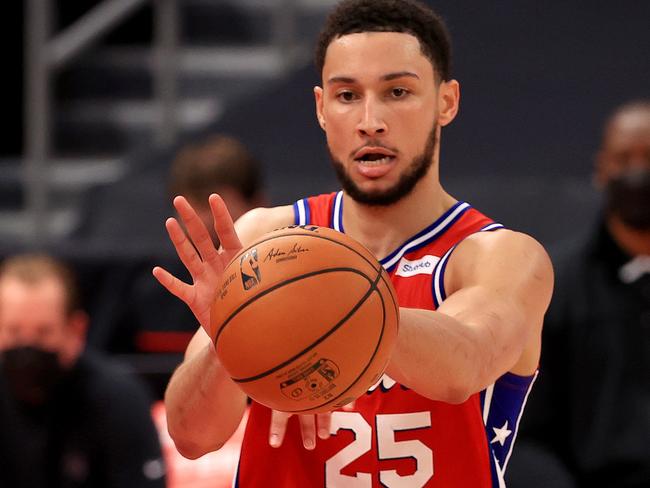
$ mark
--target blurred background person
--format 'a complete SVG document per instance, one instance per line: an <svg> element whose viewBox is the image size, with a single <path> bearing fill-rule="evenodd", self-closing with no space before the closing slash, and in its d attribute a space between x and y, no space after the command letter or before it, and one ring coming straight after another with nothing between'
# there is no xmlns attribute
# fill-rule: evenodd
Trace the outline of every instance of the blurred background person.
<svg viewBox="0 0 650 488"><path fill-rule="evenodd" d="M196 206L197 213L215 241L218 242L208 201L209 194L219 193L232 211L234 220L249 210L268 204L264 193L260 164L247 148L235 138L221 134L213 134L181 147L173 160L169 173L168 192L170 201L177 195L183 195ZM147 266L135 281L129 298L133 305L142 315L137 318L139 325L137 345L139 351L166 351L183 352L196 327L196 320L189 310L177 300L170 301L170 296L151 276L151 266ZM192 486L196 488L209 487L213 488L230 486L238 462L239 448L243 434L244 420L238 431L222 450L207 455L198 460L188 460L178 453L167 431L166 415L163 402L159 400L154 407L153 414L160 435L167 464L169 488ZM185 276L187 271L175 255L166 260L166 266ZM152 330L152 326L165 323L175 326L176 331Z"/></svg>
<svg viewBox="0 0 650 488"><path fill-rule="evenodd" d="M80 309L73 275L63 264L46 255L18 255L6 259L0 266L0 486L16 488L29 487L91 487L140 488L165 486L165 470L158 438L150 414L150 401L139 382L101 357L84 350L88 318Z"/></svg>
<svg viewBox="0 0 650 488"><path fill-rule="evenodd" d="M219 242L213 227L213 219L208 202L209 194L218 193L226 202L234 221L252 208L268 205L262 186L261 166L246 147L235 138L224 135L212 135L196 143L191 143L180 149L171 166L169 188L170 200L177 195L184 195L194 207L215 241Z"/></svg>
<svg viewBox="0 0 650 488"><path fill-rule="evenodd" d="M590 487L642 488L650 486L650 100L640 100L626 104L617 109L606 123L595 164L594 181L604 193L604 206L598 223L587 235L557 248L555 253L556 285L554 297L544 325L542 355L539 379L528 403L518 441L518 452L509 468L511 487Z"/></svg>
<svg viewBox="0 0 650 488"><path fill-rule="evenodd" d="M150 191L155 198L141 194L139 185L133 187L134 194L124 198L129 204L137 199L145 208L152 207L151 214L157 216L148 223L157 227L153 232L160 235L156 257L151 256L123 263L109 263L104 279L103 302L99 301L95 306L102 311L102 321L96 336L90 339L96 346L114 353L182 353L197 326L192 313L167 294L152 277L151 272L154 263L162 260L166 265L185 276L186 272L176 256L172 247L164 238L164 219L172 214L171 200L177 195L183 195L196 204L200 216L210 231L215 235L207 197L212 193L220 193L237 217L251 209L265 204L260 164L240 141L222 134L211 134L180 147L172 157L165 188L163 184L160 194ZM93 208L106 207L115 195L110 191L100 197ZM121 217L126 224L136 227L138 223L130 220L127 212ZM119 288L107 285L119 278L122 282ZM120 233L119 227L112 226L113 232ZM158 382L163 388L166 378ZM94 212L89 218L97 218Z"/></svg>

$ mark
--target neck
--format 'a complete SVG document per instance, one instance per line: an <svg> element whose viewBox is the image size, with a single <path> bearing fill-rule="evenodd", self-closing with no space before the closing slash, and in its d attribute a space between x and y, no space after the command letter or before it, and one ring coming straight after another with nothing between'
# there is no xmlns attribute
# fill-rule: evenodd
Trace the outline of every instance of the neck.
<svg viewBox="0 0 650 488"><path fill-rule="evenodd" d="M617 243L625 252L631 256L646 255L650 255L650 230L640 230L632 228L628 226L615 216L609 216L606 221L608 229L614 239Z"/></svg>
<svg viewBox="0 0 650 488"><path fill-rule="evenodd" d="M359 203L353 200L345 193L344 198L344 207L343 223L346 233L366 246L379 260L394 250L407 239L429 225L437 218L456 203L455 199L446 193L441 186L435 174L427 174L414 188L410 194L391 206L371 206Z"/></svg>

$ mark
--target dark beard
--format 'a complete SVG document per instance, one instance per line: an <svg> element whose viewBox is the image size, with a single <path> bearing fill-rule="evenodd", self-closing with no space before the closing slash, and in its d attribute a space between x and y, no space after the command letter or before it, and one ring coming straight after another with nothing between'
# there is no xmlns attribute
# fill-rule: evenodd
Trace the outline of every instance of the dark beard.
<svg viewBox="0 0 650 488"><path fill-rule="evenodd" d="M388 206L393 204L410 194L415 186L427 173L433 162L433 156L437 140L437 124L434 123L423 151L420 155L414 157L411 163L400 177L399 181L392 187L386 190L368 191L361 190L351 178L346 171L343 163L335 158L330 151L330 155L337 177L344 191L355 201L362 204L373 206Z"/></svg>

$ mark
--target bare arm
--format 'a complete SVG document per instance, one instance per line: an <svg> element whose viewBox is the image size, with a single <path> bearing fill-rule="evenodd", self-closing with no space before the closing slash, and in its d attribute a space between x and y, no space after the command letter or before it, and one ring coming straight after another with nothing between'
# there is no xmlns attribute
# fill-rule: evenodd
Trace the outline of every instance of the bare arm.
<svg viewBox="0 0 650 488"><path fill-rule="evenodd" d="M453 253L447 267L445 282L448 297L436 312L402 308L398 342L387 371L392 378L432 399L455 403L463 402L472 394L483 389L507 371L530 375L535 369L539 359L540 339L543 316L550 301L553 281L552 267L544 249L535 241L526 235L508 231L477 234L465 240Z"/></svg>
<svg viewBox="0 0 650 488"><path fill-rule="evenodd" d="M210 310L223 270L230 260L242 247L268 231L293 223L293 211L291 206L252 210L240 218L234 228L232 221L222 200L214 194L209 198L216 229L223 247L217 252L204 226L184 198L176 198L174 204L188 232L187 237L175 219L169 219L166 224L168 232L181 260L191 273L193 284L183 283L161 268L154 268L154 274L161 284L190 307L201 326L188 346L183 362L173 374L165 395L169 431L180 453L192 459L221 447L236 429L240 422L246 407L246 397L225 372L218 360L208 333L210 325Z"/></svg>

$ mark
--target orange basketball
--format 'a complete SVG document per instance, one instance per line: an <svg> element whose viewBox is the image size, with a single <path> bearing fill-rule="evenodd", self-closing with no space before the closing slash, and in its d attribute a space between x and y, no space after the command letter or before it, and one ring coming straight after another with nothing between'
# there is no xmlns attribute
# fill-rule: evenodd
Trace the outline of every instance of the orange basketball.
<svg viewBox="0 0 650 488"><path fill-rule="evenodd" d="M382 375L396 340L398 328L398 305L390 279L381 265L367 249L346 235L327 228L314 226L292 226L266 234L236 256L227 267L211 311L211 335L221 362L234 381L253 399L273 409L296 413L312 413L329 411L349 403L367 391Z"/></svg>

